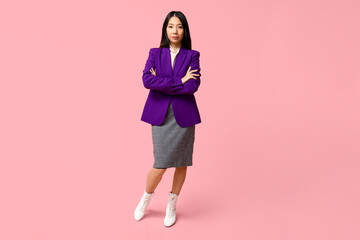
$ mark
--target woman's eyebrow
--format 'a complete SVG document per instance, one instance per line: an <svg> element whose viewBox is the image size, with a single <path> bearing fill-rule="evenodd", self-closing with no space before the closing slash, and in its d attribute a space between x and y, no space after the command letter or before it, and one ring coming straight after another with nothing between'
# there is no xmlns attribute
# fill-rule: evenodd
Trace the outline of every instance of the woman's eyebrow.
<svg viewBox="0 0 360 240"><path fill-rule="evenodd" d="M175 24L169 23L169 25L173 25ZM177 25L181 25L183 24L179 24Z"/></svg>

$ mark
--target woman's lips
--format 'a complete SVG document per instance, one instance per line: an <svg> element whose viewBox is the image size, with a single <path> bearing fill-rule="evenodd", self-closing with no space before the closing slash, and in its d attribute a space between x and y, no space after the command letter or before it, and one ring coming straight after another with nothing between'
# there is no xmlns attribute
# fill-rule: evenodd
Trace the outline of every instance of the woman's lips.
<svg viewBox="0 0 360 240"><path fill-rule="evenodd" d="M173 36L172 38L174 39L178 39L178 36L176 37Z"/></svg>

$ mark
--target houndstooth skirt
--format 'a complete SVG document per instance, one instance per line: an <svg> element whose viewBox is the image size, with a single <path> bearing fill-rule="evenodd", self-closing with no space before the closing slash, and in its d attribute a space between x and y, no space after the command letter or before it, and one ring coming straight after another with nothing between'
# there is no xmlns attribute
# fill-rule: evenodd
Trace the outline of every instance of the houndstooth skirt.
<svg viewBox="0 0 360 240"><path fill-rule="evenodd" d="M192 166L192 160L193 150L195 135L195 125L188 127L183 128L179 126L175 119L173 112L172 105L171 101L170 101L164 122L160 126L152 125L152 135L153 145L154 161L153 168L166 168L175 167Z"/></svg>

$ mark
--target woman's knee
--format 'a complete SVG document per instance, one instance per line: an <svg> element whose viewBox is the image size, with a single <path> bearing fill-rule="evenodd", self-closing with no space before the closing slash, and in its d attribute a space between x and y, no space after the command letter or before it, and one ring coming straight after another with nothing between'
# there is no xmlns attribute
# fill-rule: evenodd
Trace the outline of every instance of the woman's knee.
<svg viewBox="0 0 360 240"><path fill-rule="evenodd" d="M176 167L176 170L179 171L186 171L187 170L187 166L182 166L184 167Z"/></svg>
<svg viewBox="0 0 360 240"><path fill-rule="evenodd" d="M157 175L162 176L165 172L167 170L165 167L164 169L158 168L153 168L153 172Z"/></svg>

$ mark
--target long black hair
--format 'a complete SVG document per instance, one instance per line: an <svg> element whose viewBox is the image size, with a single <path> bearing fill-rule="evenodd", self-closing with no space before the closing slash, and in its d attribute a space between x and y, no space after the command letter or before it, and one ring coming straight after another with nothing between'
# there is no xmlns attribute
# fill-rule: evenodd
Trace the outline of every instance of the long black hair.
<svg viewBox="0 0 360 240"><path fill-rule="evenodd" d="M184 35L182 40L181 43L182 46L187 49L192 50L191 45L191 41L190 32L187 20L184 14L180 11L172 11L168 13L164 21L162 29L162 35L161 39L160 48L166 47L170 47L170 41L167 36L167 32L166 29L169 21L171 17L175 16L178 17L182 24L184 31Z"/></svg>

